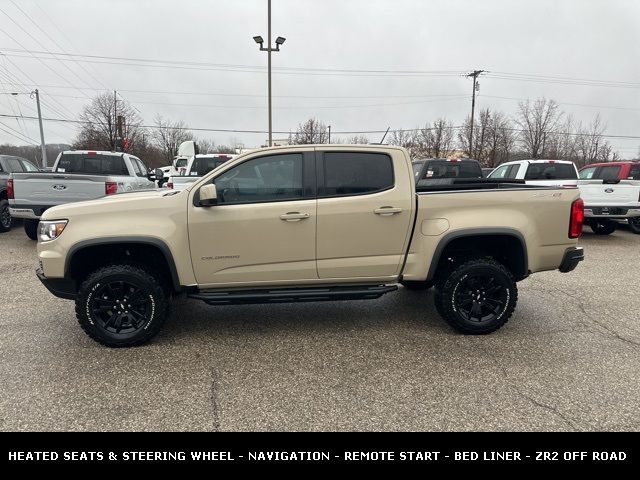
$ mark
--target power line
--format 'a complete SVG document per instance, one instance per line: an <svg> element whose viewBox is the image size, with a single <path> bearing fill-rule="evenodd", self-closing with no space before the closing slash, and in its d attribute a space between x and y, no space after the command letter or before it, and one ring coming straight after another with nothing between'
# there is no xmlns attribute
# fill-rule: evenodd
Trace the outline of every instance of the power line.
<svg viewBox="0 0 640 480"><path fill-rule="evenodd" d="M269 133L265 130L250 130L209 128L197 127L173 127L178 130L205 131L216 132L239 133L258 133L262 134ZM350 130L334 131L332 128L332 133L339 134L365 134L384 133L387 129L375 130ZM50 118L43 118L43 121L65 122L70 123L95 125L99 125L99 122L90 122L79 120L74 120ZM635 140L640 139L640 135L636 136L632 135L602 134L601 137L608 138L631 139ZM418 128L407 129L391 129L390 132L406 132L435 129L434 127ZM576 136L593 136L589 133L563 132L553 132L554 134ZM157 128L157 125L149 125L139 124L138 128ZM15 118L16 115L0 114L0 117L9 118ZM525 130L513 128L507 128L506 130L518 132L524 132ZM289 130L285 131L274 131L274 133L283 134L288 134L292 131ZM444 128L457 129L461 129L465 127L461 126L452 126ZM24 119L37 120L37 117L29 116L25 116Z"/></svg>
<svg viewBox="0 0 640 480"><path fill-rule="evenodd" d="M34 21L32 17L19 6L14 0L10 0L13 5L41 32L55 45L63 52L66 53L63 47L42 28L38 23ZM106 86L97 78L90 73L83 65L78 62L74 60L74 62L94 80L96 81L106 88ZM63 64L66 68L74 74L80 80L87 85L90 85L74 72L65 64ZM36 40L39 45L44 48L48 52L53 55L42 43ZM33 36L29 34L30 38L34 38Z"/></svg>

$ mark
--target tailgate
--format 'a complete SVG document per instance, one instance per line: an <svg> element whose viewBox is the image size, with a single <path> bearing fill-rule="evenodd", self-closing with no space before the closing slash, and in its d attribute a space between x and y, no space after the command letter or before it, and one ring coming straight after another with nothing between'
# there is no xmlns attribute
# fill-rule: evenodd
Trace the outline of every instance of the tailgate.
<svg viewBox="0 0 640 480"><path fill-rule="evenodd" d="M602 180L587 180L578 182L582 198L586 205L603 206L637 206L640 202L640 181L623 181L613 184L603 184Z"/></svg>
<svg viewBox="0 0 640 480"><path fill-rule="evenodd" d="M11 175L14 180L14 200L12 204L20 207L33 205L48 206L99 198L105 196L105 176L51 174L41 173L29 174L23 173Z"/></svg>

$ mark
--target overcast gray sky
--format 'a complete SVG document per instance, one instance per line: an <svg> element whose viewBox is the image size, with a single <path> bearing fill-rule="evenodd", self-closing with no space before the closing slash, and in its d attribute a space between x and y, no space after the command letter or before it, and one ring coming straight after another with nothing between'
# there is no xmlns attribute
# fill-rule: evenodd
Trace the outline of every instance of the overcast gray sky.
<svg viewBox="0 0 640 480"><path fill-rule="evenodd" d="M332 126L333 132L414 128L443 115L459 126L470 109L471 81L460 74L478 68L491 72L481 78L477 107L496 109L514 115L518 100L543 96L557 100L565 112L586 123L599 111L608 125L608 134L640 137L640 2L633 0L553 0L519 1L497 0L272 0L273 37L280 35L287 39L281 51L273 55L274 130L287 132L312 115ZM266 53L259 51L251 36L267 34L267 0L0 0L0 67L2 92L39 87L45 102L43 116L73 118L88 99L102 88L116 89L141 112L145 124L151 124L156 112L198 128L241 130L267 130ZM162 61L162 66L100 58L63 61L61 57L46 60L18 50L61 52L61 46L66 53ZM16 97L0 94L0 114L35 115L34 103L27 94ZM224 145L236 140L250 147L265 142L266 134L211 132L196 133ZM72 123L45 123L46 142L70 142L78 129ZM0 124L38 140L37 122L0 118ZM623 157L632 157L638 150L640 139L608 138ZM22 143L0 130L0 142ZM371 141L378 141L382 134L367 134ZM33 22L53 37L49 39Z"/></svg>

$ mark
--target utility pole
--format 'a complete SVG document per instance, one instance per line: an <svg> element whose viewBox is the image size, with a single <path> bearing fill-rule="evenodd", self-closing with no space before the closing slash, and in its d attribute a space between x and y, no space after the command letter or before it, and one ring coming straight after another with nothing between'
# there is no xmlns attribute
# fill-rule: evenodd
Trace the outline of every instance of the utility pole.
<svg viewBox="0 0 640 480"><path fill-rule="evenodd" d="M328 125L328 142L330 145L331 141L331 125Z"/></svg>
<svg viewBox="0 0 640 480"><path fill-rule="evenodd" d="M44 169L48 166L47 164L46 147L44 137L42 118L40 102L38 89L35 89L33 93L35 94L36 99L38 116L40 132L41 143L42 165Z"/></svg>
<svg viewBox="0 0 640 480"><path fill-rule="evenodd" d="M118 91L114 90L114 120L113 127L114 137L114 141L113 145L114 147L114 151L118 151L117 144L117 96L117 92Z"/></svg>
<svg viewBox="0 0 640 480"><path fill-rule="evenodd" d="M470 124L469 149L469 154L472 155L473 128L474 128L475 103L475 98L477 86L477 77L482 74L485 70L475 70L465 76L473 78L472 103L471 115Z"/></svg>

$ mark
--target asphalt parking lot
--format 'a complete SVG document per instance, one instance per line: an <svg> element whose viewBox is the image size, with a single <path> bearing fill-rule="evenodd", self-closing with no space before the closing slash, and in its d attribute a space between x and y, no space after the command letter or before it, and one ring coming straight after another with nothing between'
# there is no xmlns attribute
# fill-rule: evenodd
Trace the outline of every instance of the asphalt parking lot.
<svg viewBox="0 0 640 480"><path fill-rule="evenodd" d="M51 296L35 277L35 246L18 226L0 237L0 430L525 430L640 430L640 273L640 237L622 229L604 239L586 231L580 242L585 247L587 259L571 274L552 272L536 274L519 284L519 305L507 326L492 335L477 337L457 335L441 321L432 305L432 294L403 290L374 301L213 307L194 301L176 300L168 325L150 345L132 349L109 349L92 342L76 324L73 303Z"/></svg>

